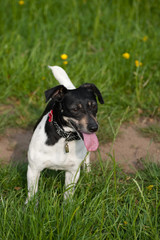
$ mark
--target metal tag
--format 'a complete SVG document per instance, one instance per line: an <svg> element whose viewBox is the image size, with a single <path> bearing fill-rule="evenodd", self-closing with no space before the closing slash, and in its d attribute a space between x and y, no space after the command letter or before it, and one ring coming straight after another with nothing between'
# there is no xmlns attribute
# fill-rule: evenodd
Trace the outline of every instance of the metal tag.
<svg viewBox="0 0 160 240"><path fill-rule="evenodd" d="M68 153L69 151L69 147L68 142L66 142L65 147L65 152Z"/></svg>

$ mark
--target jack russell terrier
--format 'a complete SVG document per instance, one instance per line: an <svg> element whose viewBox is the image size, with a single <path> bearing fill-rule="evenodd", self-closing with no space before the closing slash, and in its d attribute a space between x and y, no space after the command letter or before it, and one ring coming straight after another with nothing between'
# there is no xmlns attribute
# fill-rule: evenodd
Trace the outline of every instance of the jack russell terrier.
<svg viewBox="0 0 160 240"><path fill-rule="evenodd" d="M46 102L49 102L42 115L35 126L29 147L28 154L28 169L27 173L28 189L28 196L26 204L30 199L38 190L38 183L41 171L45 169L45 168L57 170L65 170L65 184L66 190L64 196L66 199L73 193L74 187L80 176L80 168L83 161L85 160L89 169L89 154L86 152L96 151L99 143L95 133L98 129L98 125L96 117L97 111L97 103L96 98L97 96L99 101L102 105L104 102L101 93L94 84L86 83L77 88L73 85L65 71L61 68L57 66L49 67L53 74L60 84L57 86L45 91Z"/></svg>

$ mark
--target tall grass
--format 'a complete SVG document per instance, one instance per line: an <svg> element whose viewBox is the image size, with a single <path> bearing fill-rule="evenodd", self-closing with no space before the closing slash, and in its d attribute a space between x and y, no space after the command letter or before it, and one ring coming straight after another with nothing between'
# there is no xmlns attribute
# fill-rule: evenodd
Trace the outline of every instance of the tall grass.
<svg viewBox="0 0 160 240"><path fill-rule="evenodd" d="M43 91L57 84L47 66L52 65L62 66L67 72L77 88L81 83L90 82L95 83L101 91L105 101L105 105L99 107L99 119L101 127L99 133L100 139L106 141L109 137L115 140L119 126L123 121L133 118L141 112L145 115L154 117L160 115L159 106L160 53L159 42L160 36L159 19L160 1L121 0L117 1L91 0L70 0L25 1L21 6L18 1L0 0L0 39L1 43L0 52L0 102L0 132L9 126L21 126L26 127L33 124L41 113L45 105ZM160 232L159 167L155 165L146 165L144 171L138 172L133 176L125 174L116 165L114 156L110 156L113 164L104 163L100 157L97 164L92 166L92 171L88 174L83 170L72 201L63 201L63 195L65 190L63 186L64 178L63 174L46 171L42 174L38 193L33 200L26 207L24 203L27 195L26 178L26 166L7 166L0 169L0 239L4 240L19 239L103 239L160 239ZM64 65L60 56L63 52L68 55L68 64ZM126 59L121 55L126 52L130 54L130 58ZM135 60L142 62L142 66L136 67Z"/></svg>
<svg viewBox="0 0 160 240"><path fill-rule="evenodd" d="M155 165L146 165L144 171L140 172L133 176L125 174L115 165L99 162L92 166L92 170L89 174L83 170L73 198L67 201L62 198L65 190L63 186L64 178L63 172L57 174L52 171L44 171L40 180L39 191L35 198L28 205L24 205L26 194L26 166L19 166L15 167L11 166L0 169L0 186L1 190L0 211L0 239L54 239L144 239L159 239L160 235L159 228L160 230L160 213L159 209L160 205L159 194L159 168Z"/></svg>
<svg viewBox="0 0 160 240"><path fill-rule="evenodd" d="M108 126L108 116L115 123L121 119L124 111L129 107L129 109L126 119L129 119L137 114L137 109L140 107L145 115L159 115L159 80L160 76L159 65L159 57L160 53L159 44L160 33L159 26L159 1L141 1L135 0L131 1L127 0L123 1L88 1L84 0L72 1L44 0L34 1L24 1L24 5L20 5L18 1L1 1L0 20L0 30L1 38L0 59L1 67L0 71L1 101L11 107L10 111L3 112L2 117L6 116L1 129L8 125L14 125L25 126L29 123L32 124L37 118L44 107L44 98L43 94L44 90L57 84L51 73L47 67L49 65L58 65L64 67L71 79L77 87L84 82L94 82L101 90L106 104L100 107L99 119L101 124L106 127L98 134L105 140L110 134ZM68 54L68 65L64 65L60 57L62 53ZM130 55L130 59L123 59L122 54L127 51ZM141 61L143 65L137 68L135 65L135 60ZM145 36L148 41L143 41Z"/></svg>

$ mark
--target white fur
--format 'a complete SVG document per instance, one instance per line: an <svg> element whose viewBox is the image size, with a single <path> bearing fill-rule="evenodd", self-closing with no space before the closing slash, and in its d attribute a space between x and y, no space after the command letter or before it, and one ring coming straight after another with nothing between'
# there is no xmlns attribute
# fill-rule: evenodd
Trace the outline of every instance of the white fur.
<svg viewBox="0 0 160 240"><path fill-rule="evenodd" d="M82 140L74 141L69 142L69 153L65 153L65 139L61 138L56 144L52 146L46 145L47 136L44 129L45 123L47 119L48 114L43 117L43 118L37 127L33 135L29 146L28 155L28 162L29 162L27 175L28 185L28 196L27 203L30 198L33 195L37 192L40 173L45 168L57 170L66 170L65 179L65 184L66 188L71 184L75 184L78 180L80 173L80 166L82 162L86 157L87 151ZM68 197L70 193L66 192L64 197Z"/></svg>
<svg viewBox="0 0 160 240"><path fill-rule="evenodd" d="M56 144L50 146L46 144L47 136L45 132L45 124L48 117L48 112L42 119L36 128L34 132L29 146L28 155L28 170L27 174L28 188L28 196L26 204L30 198L37 192L38 188L38 184L40 173L45 168L57 170L65 170L65 185L66 189L69 185L73 185L72 190L71 188L65 192L65 199L73 192L74 186L78 180L80 175L80 167L83 161L86 160L87 167L87 171L90 171L89 164L89 153L87 156L87 150L84 144L83 140L79 140L68 142L69 146L69 153L65 153L65 139L61 138ZM68 77L68 76L62 68L58 67L50 67L57 80L66 87L71 89L75 88ZM68 131L73 131L73 129L67 127L65 130Z"/></svg>
<svg viewBox="0 0 160 240"><path fill-rule="evenodd" d="M53 74L57 81L62 85L63 85L68 89L75 89L75 87L72 83L66 72L61 67L57 66L48 66L52 71Z"/></svg>

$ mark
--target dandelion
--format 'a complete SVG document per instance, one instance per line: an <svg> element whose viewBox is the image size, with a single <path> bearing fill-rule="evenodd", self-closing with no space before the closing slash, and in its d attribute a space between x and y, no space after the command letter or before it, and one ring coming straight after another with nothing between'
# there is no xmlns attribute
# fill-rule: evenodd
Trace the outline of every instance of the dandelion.
<svg viewBox="0 0 160 240"><path fill-rule="evenodd" d="M19 5L24 5L24 1L22 0L20 0L19 3Z"/></svg>
<svg viewBox="0 0 160 240"><path fill-rule="evenodd" d="M63 61L63 64L66 65L68 64L68 61Z"/></svg>
<svg viewBox="0 0 160 240"><path fill-rule="evenodd" d="M148 36L145 36L141 39L145 42L148 40Z"/></svg>
<svg viewBox="0 0 160 240"><path fill-rule="evenodd" d="M17 191L21 189L21 187L14 187L14 191L15 190Z"/></svg>
<svg viewBox="0 0 160 240"><path fill-rule="evenodd" d="M62 60L66 60L68 57L68 55L66 54L61 54L61 56L60 56Z"/></svg>
<svg viewBox="0 0 160 240"><path fill-rule="evenodd" d="M147 189L147 190L151 191L154 186L155 185L150 185L146 187Z"/></svg>
<svg viewBox="0 0 160 240"><path fill-rule="evenodd" d="M129 59L130 58L130 54L126 52L127 53L123 53L122 55L125 59Z"/></svg>
<svg viewBox="0 0 160 240"><path fill-rule="evenodd" d="M136 67L139 67L143 65L142 62L141 62L137 60L135 60L135 63Z"/></svg>

